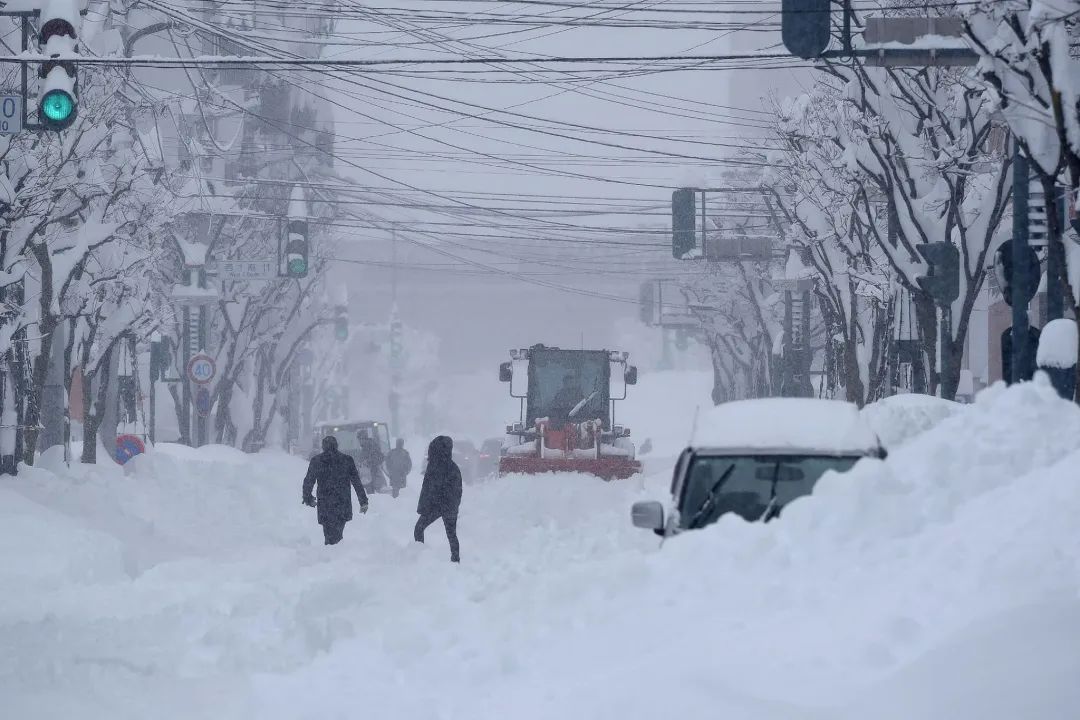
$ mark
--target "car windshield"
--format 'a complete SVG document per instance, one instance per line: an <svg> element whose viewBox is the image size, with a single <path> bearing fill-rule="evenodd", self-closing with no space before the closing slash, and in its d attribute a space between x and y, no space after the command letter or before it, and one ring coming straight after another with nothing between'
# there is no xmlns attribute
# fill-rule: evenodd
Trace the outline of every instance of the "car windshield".
<svg viewBox="0 0 1080 720"><path fill-rule="evenodd" d="M856 457L754 455L750 456L702 456L695 458L689 470L680 508L681 525L685 528L699 528L714 522L725 513L734 513L748 521L767 520L775 517L786 504L799 497L810 494L817 481L828 470L843 472L851 468L860 458Z"/></svg>

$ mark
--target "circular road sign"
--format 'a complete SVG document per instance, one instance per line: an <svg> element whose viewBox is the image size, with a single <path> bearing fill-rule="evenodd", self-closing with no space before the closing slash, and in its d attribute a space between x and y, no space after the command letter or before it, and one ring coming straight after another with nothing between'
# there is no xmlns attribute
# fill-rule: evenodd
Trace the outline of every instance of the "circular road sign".
<svg viewBox="0 0 1080 720"><path fill-rule="evenodd" d="M187 366L187 373L190 380L195 383L202 384L206 384L212 381L216 373L216 365L213 359L209 355L203 354L197 354L190 359Z"/></svg>
<svg viewBox="0 0 1080 720"><path fill-rule="evenodd" d="M206 387L199 387L196 392L194 398L194 402L196 411L199 416L204 418L209 416L211 411L212 405L210 393Z"/></svg>
<svg viewBox="0 0 1080 720"><path fill-rule="evenodd" d="M118 463L122 465L135 456L145 452L145 446L142 440L138 436L127 434L122 435L118 435L116 439L116 447L115 458Z"/></svg>

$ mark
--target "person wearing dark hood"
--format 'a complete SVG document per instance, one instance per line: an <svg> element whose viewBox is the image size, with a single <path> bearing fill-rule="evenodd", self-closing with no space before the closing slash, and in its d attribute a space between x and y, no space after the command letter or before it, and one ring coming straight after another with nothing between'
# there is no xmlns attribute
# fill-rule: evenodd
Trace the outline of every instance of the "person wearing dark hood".
<svg viewBox="0 0 1080 720"><path fill-rule="evenodd" d="M396 442L395 448L391 449L386 457L385 463L392 493L392 497L397 498L401 489L405 487L407 476L412 468L411 458L404 446L404 440L399 438Z"/></svg>
<svg viewBox="0 0 1080 720"><path fill-rule="evenodd" d="M462 480L460 470L452 458L453 442L448 436L438 436L429 445L426 467L417 508L419 517L414 530L414 539L418 542L424 543L424 530L438 519L442 519L450 547L452 562L460 562L460 552L456 529L458 515L462 494Z"/></svg>
<svg viewBox="0 0 1080 720"><path fill-rule="evenodd" d="M368 511L368 499L352 456L339 452L337 439L331 435L322 439L322 452L311 459L303 484L302 504L317 508L318 523L323 527L325 545L332 545L341 541L345 524L353 518L350 486L354 489L358 499L361 514ZM318 495L313 496L313 489Z"/></svg>

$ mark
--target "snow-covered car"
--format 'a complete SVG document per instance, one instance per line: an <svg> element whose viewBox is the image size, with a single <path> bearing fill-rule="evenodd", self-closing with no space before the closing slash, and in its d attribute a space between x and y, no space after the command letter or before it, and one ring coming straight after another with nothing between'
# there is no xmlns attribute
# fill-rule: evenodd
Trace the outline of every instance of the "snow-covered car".
<svg viewBox="0 0 1080 720"><path fill-rule="evenodd" d="M785 505L812 492L814 485L828 471L844 472L864 457L884 457L885 452L873 431L869 429L856 406L842 401L794 398L770 398L723 403L704 414L690 444L681 454L675 466L669 511L658 501L635 502L632 511L633 524L665 536L711 524L727 513L734 513L748 521L767 521L778 517Z"/></svg>

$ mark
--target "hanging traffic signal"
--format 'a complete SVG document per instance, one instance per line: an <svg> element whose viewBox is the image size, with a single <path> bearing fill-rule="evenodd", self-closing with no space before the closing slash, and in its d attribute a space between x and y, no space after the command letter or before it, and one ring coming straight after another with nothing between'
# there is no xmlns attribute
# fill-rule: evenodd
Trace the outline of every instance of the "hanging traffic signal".
<svg viewBox="0 0 1080 720"><path fill-rule="evenodd" d="M307 275L309 266L309 255L308 226L306 220L290 220L288 224L288 236L285 248L285 267L287 276L293 278L302 278Z"/></svg>
<svg viewBox="0 0 1080 720"><path fill-rule="evenodd" d="M76 54L77 26L80 22L78 0L47 0L40 14L41 26L39 33L39 44L41 53L50 58L42 64L39 73L41 80L39 103L39 121L44 128L55 131L65 130L73 123L77 115L77 73L75 61L69 58ZM66 55L69 59L60 59Z"/></svg>
<svg viewBox="0 0 1080 720"><path fill-rule="evenodd" d="M798 57L805 59L818 58L827 48L831 39L830 0L782 0L781 8L782 26L782 42L789 52Z"/></svg>
<svg viewBox="0 0 1080 720"><path fill-rule="evenodd" d="M335 320L334 334L337 340L343 342L348 339L349 332L348 321L346 317L338 316Z"/></svg>
<svg viewBox="0 0 1080 720"><path fill-rule="evenodd" d="M158 340L151 340L150 345L150 362L149 366L150 374L151 381L160 381L165 379L167 370L171 362L170 338L163 337Z"/></svg>
<svg viewBox="0 0 1080 720"><path fill-rule="evenodd" d="M673 256L677 259L681 259L696 247L696 190L692 188L679 188L672 193L672 246Z"/></svg>
<svg viewBox="0 0 1080 720"><path fill-rule="evenodd" d="M916 249L929 266L929 274L915 278L917 283L921 289L933 298L937 304L943 306L954 302L959 296L959 251L951 242L933 242L916 245Z"/></svg>
<svg viewBox="0 0 1080 720"><path fill-rule="evenodd" d="M1004 241L995 254L994 273L1005 302L1011 307L1017 299L1024 306L1028 305L1036 294L1041 278L1041 265L1036 250L1030 246L1024 246L1022 250L1023 259L1019 267L1015 264L1013 239Z"/></svg>

